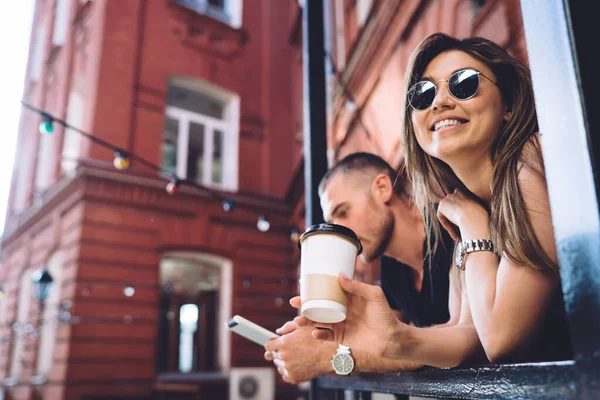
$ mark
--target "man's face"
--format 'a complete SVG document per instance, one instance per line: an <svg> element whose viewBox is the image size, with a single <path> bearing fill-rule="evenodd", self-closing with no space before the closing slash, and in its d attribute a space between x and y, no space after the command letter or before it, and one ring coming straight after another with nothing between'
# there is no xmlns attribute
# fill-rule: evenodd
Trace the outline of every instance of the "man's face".
<svg viewBox="0 0 600 400"><path fill-rule="evenodd" d="M373 193L372 185L365 185L363 181L339 172L333 176L329 181L320 197L325 221L345 226L351 229L356 233L362 244L363 250L361 257L363 261L370 262L383 254L387 247L394 227L394 219L392 213L383 201L379 200L378 196Z"/></svg>

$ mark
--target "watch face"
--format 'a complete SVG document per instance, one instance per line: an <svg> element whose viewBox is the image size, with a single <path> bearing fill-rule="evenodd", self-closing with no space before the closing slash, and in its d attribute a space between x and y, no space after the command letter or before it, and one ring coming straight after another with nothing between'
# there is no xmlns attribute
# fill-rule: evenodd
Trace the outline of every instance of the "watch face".
<svg viewBox="0 0 600 400"><path fill-rule="evenodd" d="M352 357L348 354L336 354L332 361L333 367L337 374L347 375L351 373L354 367L354 361Z"/></svg>

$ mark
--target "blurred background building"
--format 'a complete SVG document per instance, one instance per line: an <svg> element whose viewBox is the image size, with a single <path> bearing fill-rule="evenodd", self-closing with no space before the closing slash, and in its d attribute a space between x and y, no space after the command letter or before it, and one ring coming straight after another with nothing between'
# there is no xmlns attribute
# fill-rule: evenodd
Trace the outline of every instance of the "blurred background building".
<svg viewBox="0 0 600 400"><path fill-rule="evenodd" d="M286 302L297 290L297 231L304 228L302 140L302 1L292 0L37 0L23 100L123 151L122 156L134 154L211 191L182 185L174 195L166 192L169 177L132 158L128 169L115 169L115 151L55 122L51 134L39 134L40 113L23 110L2 250L0 317L0 379L6 399L108 399L125 398L296 399L301 394L296 387L281 382L257 345L227 332L223 323L237 313L272 330L297 314ZM401 164L399 139L403 76L410 53L421 39L437 30L462 37L475 35L489 37L526 62L519 0L324 0L328 76L328 159L331 163L355 151L378 153L396 167ZM366 265L359 261L357 275L362 281L377 282L377 262ZM46 271L54 281L46 299L39 294L39 271Z"/></svg>

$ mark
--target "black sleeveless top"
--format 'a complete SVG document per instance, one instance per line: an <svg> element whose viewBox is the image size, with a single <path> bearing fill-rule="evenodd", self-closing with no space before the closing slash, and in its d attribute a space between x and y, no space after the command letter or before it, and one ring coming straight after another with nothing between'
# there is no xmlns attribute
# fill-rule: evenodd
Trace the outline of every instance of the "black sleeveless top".
<svg viewBox="0 0 600 400"><path fill-rule="evenodd" d="M391 308L402 312L406 319L407 323L411 322L418 327L424 327L446 323L450 319L448 303L449 289L449 273L452 262L454 241L443 229L442 239L436 252L433 256L430 269L428 258L424 262L424 270L422 287L420 293L415 290L411 267L393 258L384 256L381 258L380 277L381 286Z"/></svg>

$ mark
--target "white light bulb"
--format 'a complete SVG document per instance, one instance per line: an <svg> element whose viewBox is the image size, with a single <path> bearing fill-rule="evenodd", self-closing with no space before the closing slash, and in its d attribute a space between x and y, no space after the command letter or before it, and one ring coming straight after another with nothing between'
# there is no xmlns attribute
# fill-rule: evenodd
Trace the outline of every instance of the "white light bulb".
<svg viewBox="0 0 600 400"><path fill-rule="evenodd" d="M124 295L128 297L132 297L135 293L135 289L131 286L126 286L124 289Z"/></svg>
<svg viewBox="0 0 600 400"><path fill-rule="evenodd" d="M261 232L265 232L269 231L270 227L270 224L268 220L265 216L260 216L257 223L257 227Z"/></svg>

